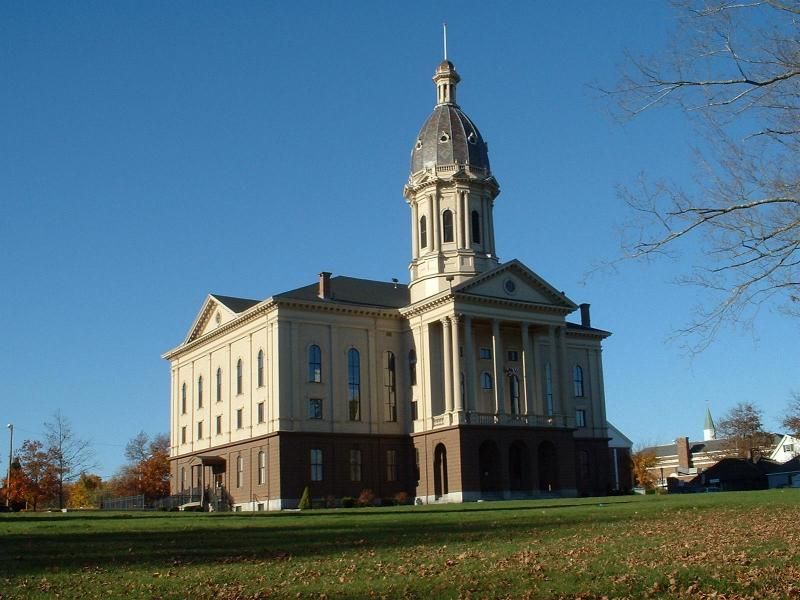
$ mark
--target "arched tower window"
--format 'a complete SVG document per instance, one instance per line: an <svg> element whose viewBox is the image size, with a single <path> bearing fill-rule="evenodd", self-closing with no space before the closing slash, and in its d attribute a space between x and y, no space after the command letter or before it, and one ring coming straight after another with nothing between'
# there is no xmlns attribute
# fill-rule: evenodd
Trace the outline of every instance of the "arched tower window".
<svg viewBox="0 0 800 600"><path fill-rule="evenodd" d="M236 375L236 384L237 394L243 394L243 364L241 359L237 360Z"/></svg>
<svg viewBox="0 0 800 600"><path fill-rule="evenodd" d="M481 243L481 235L480 216L477 210L473 210L471 213L471 223L472 241L475 243Z"/></svg>
<svg viewBox="0 0 800 600"><path fill-rule="evenodd" d="M583 370L581 366L577 365L574 368L574 397L584 397L584 383Z"/></svg>
<svg viewBox="0 0 800 600"><path fill-rule="evenodd" d="M349 418L352 421L361 421L360 408L360 354L355 348L351 348L348 352L348 396Z"/></svg>
<svg viewBox="0 0 800 600"><path fill-rule="evenodd" d="M419 221L419 232L420 248L423 249L427 248L427 226L426 217L424 214Z"/></svg>
<svg viewBox="0 0 800 600"><path fill-rule="evenodd" d="M413 386L417 384L417 357L415 349L411 349L408 356L409 376L409 384Z"/></svg>
<svg viewBox="0 0 800 600"><path fill-rule="evenodd" d="M221 403L222 399L222 369L218 368L216 372L216 401Z"/></svg>
<svg viewBox="0 0 800 600"><path fill-rule="evenodd" d="M443 242L454 242L453 225L453 213L449 210L445 210L442 216L443 238Z"/></svg>
<svg viewBox="0 0 800 600"><path fill-rule="evenodd" d="M318 345L310 345L308 352L308 381L317 383L321 382L321 351Z"/></svg>

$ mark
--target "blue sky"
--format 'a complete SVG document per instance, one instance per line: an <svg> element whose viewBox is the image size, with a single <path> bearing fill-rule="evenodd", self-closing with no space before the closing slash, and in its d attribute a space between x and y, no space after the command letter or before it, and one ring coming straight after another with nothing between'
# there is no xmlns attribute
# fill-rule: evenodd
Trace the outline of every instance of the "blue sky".
<svg viewBox="0 0 800 600"><path fill-rule="evenodd" d="M594 325L614 332L603 350L608 418L637 443L666 442L680 435L701 436L706 403L717 418L739 401L753 401L764 410L767 426L775 430L797 381L796 324L764 307L753 331L725 330L712 348L694 359L666 338L689 318L702 293L670 282L693 264L691 253L666 263L623 265L617 273L585 274L598 259L617 257L626 209L614 190L644 174L689 182L696 136L681 114L663 110L624 124L615 122L591 84L615 82L627 50L642 55L662 49L675 17L661 2L619 1L606 3L488 2L236 2L10 2L0 5L0 278L1 369L0 420L15 424L15 442L40 435L43 422L58 408L69 416L78 435L94 441L101 475L109 476L122 464L124 444L141 429L152 434L168 430L168 365L159 355L181 341L208 292L260 299L313 281L321 270L363 278L407 280L410 251L408 209L402 197L414 136L434 105L433 69L441 58L441 21L449 22L449 55L462 76L458 100L489 143L491 164L502 190L494 211L500 260L518 258L578 302L591 302Z"/></svg>

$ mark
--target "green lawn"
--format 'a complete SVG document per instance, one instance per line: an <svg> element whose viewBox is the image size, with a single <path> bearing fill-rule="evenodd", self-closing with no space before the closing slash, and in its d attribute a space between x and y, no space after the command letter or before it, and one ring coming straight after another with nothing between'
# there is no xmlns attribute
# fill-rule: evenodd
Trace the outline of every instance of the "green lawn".
<svg viewBox="0 0 800 600"><path fill-rule="evenodd" d="M211 598L228 600L254 598L521 598L683 597L688 598L800 598L800 489L754 492L545 501L503 502L382 509L323 510L298 513L181 514L177 513L75 513L0 515L0 598Z"/></svg>

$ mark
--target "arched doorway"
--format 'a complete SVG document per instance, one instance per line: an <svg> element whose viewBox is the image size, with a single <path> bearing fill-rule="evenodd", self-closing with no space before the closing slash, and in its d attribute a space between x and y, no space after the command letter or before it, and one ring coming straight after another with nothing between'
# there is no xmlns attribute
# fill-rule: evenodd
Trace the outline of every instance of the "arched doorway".
<svg viewBox="0 0 800 600"><path fill-rule="evenodd" d="M510 490L517 491L530 490L530 471L529 454L527 446L521 441L514 441L509 449L509 476Z"/></svg>
<svg viewBox="0 0 800 600"><path fill-rule="evenodd" d="M480 486L482 493L496 493L500 491L500 464L498 447L494 441L485 441L480 445L479 452Z"/></svg>
<svg viewBox="0 0 800 600"><path fill-rule="evenodd" d="M440 443L435 447L434 454L434 492L436 500L448 493L447 468L447 464L446 449L444 445Z"/></svg>
<svg viewBox="0 0 800 600"><path fill-rule="evenodd" d="M538 448L538 463L540 490L543 492L551 492L558 489L558 466L556 449L553 443L549 441L543 441Z"/></svg>

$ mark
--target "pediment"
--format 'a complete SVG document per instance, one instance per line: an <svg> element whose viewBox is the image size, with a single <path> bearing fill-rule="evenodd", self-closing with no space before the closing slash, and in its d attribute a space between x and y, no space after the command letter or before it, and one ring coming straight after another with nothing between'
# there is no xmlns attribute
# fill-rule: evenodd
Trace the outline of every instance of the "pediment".
<svg viewBox="0 0 800 600"><path fill-rule="evenodd" d="M231 298L209 294L204 302L187 335L184 345L215 330L238 317L239 313L250 306L255 305L258 301ZM240 312L235 312L237 307Z"/></svg>
<svg viewBox="0 0 800 600"><path fill-rule="evenodd" d="M466 295L510 301L553 306L561 308L570 312L576 309L577 305L545 280L517 260L512 260L460 284L453 288L453 292Z"/></svg>

